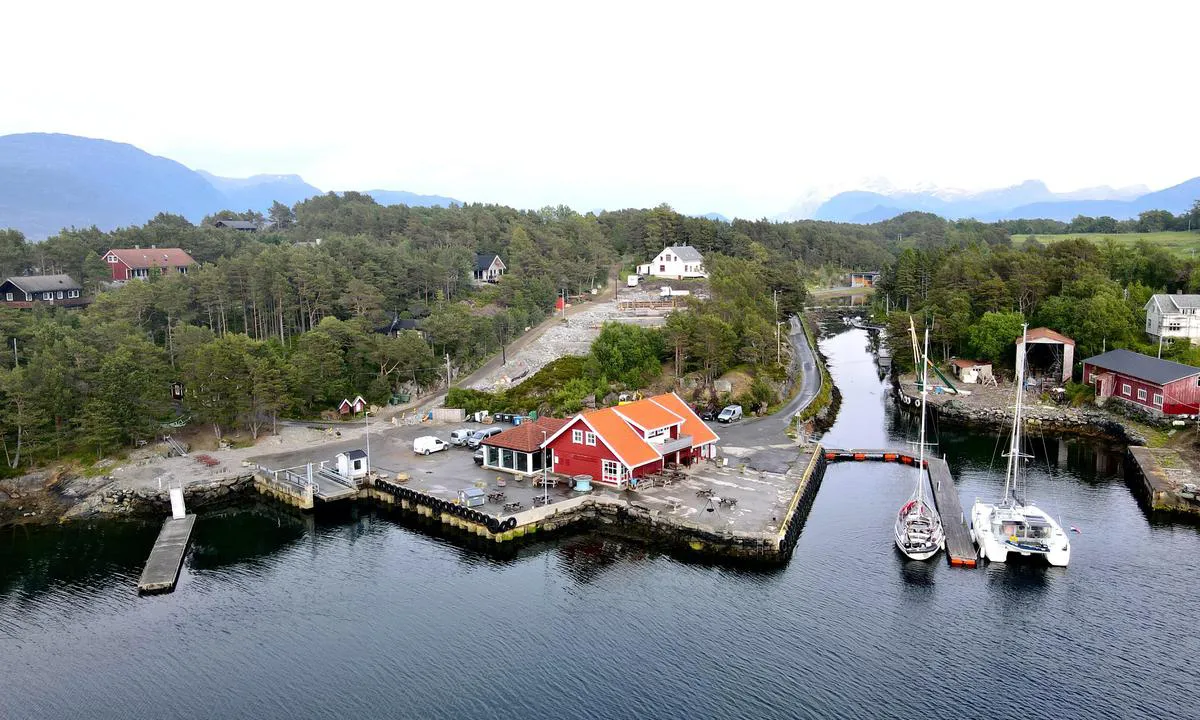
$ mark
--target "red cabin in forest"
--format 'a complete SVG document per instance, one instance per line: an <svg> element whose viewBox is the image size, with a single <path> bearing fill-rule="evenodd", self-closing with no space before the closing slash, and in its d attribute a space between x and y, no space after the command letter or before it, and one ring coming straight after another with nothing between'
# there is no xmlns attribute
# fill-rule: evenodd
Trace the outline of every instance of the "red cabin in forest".
<svg viewBox="0 0 1200 720"><path fill-rule="evenodd" d="M669 393L610 408L599 409L576 415L545 441L544 446L552 451L552 472L563 475L589 474L596 482L620 488L636 483L636 478L658 471L668 464L688 465L700 458L712 457L718 437L676 394Z"/></svg>
<svg viewBox="0 0 1200 720"><path fill-rule="evenodd" d="M1155 414L1170 415L1188 415L1200 412L1200 368L1151 357L1123 349L1118 349L1084 360L1083 380L1095 388L1097 401L1114 398Z"/></svg>

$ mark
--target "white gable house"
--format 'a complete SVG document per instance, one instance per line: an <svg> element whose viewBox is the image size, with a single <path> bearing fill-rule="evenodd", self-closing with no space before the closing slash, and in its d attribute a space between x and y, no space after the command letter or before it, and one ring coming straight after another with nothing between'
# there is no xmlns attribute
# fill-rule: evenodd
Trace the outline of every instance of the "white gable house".
<svg viewBox="0 0 1200 720"><path fill-rule="evenodd" d="M1194 343L1200 343L1200 295L1192 294L1154 294L1146 305L1146 333L1153 339L1187 338Z"/></svg>
<svg viewBox="0 0 1200 720"><path fill-rule="evenodd" d="M656 277L680 279L687 278L700 278L707 277L703 262L703 257L699 251L690 246L676 246L665 248L660 254L649 263L637 266L638 275L646 275Z"/></svg>

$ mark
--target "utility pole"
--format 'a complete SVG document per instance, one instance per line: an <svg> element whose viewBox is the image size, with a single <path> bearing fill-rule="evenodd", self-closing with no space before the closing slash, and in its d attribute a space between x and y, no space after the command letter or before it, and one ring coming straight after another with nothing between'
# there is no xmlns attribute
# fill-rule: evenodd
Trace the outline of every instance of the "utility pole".
<svg viewBox="0 0 1200 720"><path fill-rule="evenodd" d="M370 480L371 472L371 463L369 429L369 409L364 408L365 435L366 468L368 481Z"/></svg>
<svg viewBox="0 0 1200 720"><path fill-rule="evenodd" d="M773 292L773 296L775 315L776 338L777 346L777 365L781 363L781 345L780 328L778 302L779 289L775 289Z"/></svg>

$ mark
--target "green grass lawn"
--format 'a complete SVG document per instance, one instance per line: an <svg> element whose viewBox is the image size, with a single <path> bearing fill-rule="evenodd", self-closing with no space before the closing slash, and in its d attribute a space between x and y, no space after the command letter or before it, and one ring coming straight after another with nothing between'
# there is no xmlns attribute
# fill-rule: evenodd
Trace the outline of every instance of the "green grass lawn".
<svg viewBox="0 0 1200 720"><path fill-rule="evenodd" d="M1177 254L1190 257L1200 248L1200 232L1177 231L1141 233L1071 233L1059 235L1028 235L1016 234L1012 236L1013 244L1019 246L1031 237L1036 237L1043 245L1071 238L1083 238L1099 245L1110 239L1120 245L1131 245L1140 240L1144 239L1168 249Z"/></svg>

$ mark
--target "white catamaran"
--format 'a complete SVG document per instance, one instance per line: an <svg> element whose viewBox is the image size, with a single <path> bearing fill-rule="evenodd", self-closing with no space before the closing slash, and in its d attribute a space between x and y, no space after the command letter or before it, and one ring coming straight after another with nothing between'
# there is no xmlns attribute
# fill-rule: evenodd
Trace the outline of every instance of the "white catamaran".
<svg viewBox="0 0 1200 720"><path fill-rule="evenodd" d="M1060 525L1048 514L1026 500L1024 484L1024 461L1032 456L1021 452L1023 393L1025 358L1019 355L1017 359L1017 389L1006 473L1004 497L999 504L989 504L976 500L971 511L971 528L972 536L982 555L992 562L1006 562L1009 553L1018 553L1022 556L1044 556L1052 566L1067 566L1070 555L1070 542ZM1023 326L1023 336L1027 331L1027 326ZM1021 354L1027 345L1022 343Z"/></svg>
<svg viewBox="0 0 1200 720"><path fill-rule="evenodd" d="M916 485L912 498L899 510L894 529L896 546L907 558L915 560L925 560L934 556L945 544L944 530L938 512L924 500L924 488L926 483L924 458L925 450L925 419L927 395L928 359L928 328L925 332L925 353L921 357L922 372L921 377L921 422L919 438L919 461L917 465ZM915 351L915 329L911 329Z"/></svg>

